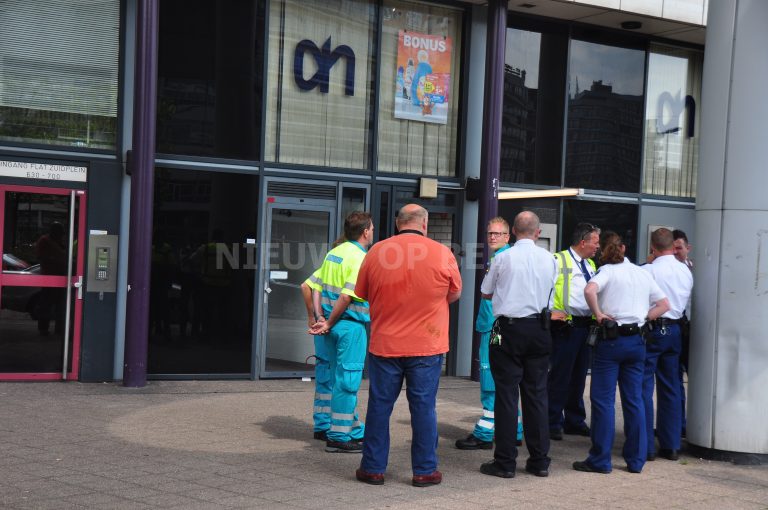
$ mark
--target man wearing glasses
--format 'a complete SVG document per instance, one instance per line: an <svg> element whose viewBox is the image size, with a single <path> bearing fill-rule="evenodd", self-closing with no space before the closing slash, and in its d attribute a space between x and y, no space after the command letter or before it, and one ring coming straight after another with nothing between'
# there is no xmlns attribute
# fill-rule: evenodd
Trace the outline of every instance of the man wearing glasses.
<svg viewBox="0 0 768 510"><path fill-rule="evenodd" d="M479 349L480 381L480 394L483 413L475 425L473 432L467 438L457 440L455 444L457 449L466 450L492 449L494 434L494 418L495 384L491 374L489 358L489 344L492 327L495 319L492 308L491 300L481 298L475 326L475 330L481 334ZM510 229L507 221L501 217L494 217L487 225L487 241L491 254L491 258L509 248ZM522 439L522 426L518 418L517 440L519 445Z"/></svg>
<svg viewBox="0 0 768 510"><path fill-rule="evenodd" d="M548 378L549 432L550 439L563 440L563 433L586 436L590 436L590 429L585 421L586 415L583 398L586 376L589 365L589 348L585 343L593 318L584 296L585 285L596 274L595 263L591 260L598 250L600 229L589 223L579 223L574 230L571 247L555 254L558 272L554 293L554 302L552 316L552 345L551 366Z"/></svg>

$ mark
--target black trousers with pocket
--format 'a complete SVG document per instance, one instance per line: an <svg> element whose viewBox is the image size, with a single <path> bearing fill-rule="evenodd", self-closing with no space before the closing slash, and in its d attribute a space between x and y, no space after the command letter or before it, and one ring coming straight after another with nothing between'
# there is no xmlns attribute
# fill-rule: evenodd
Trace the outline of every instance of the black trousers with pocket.
<svg viewBox="0 0 768 510"><path fill-rule="evenodd" d="M495 460L506 470L515 472L517 452L516 441L518 398L521 398L524 439L530 455L526 465L537 470L549 469L550 460L548 456L550 442L549 437L547 384L548 368L551 351L551 336L549 331L543 329L538 319L518 319L511 321L501 318L499 325L502 338L501 345L490 345L490 359L491 371L496 384L495 423L496 447L494 453Z"/></svg>

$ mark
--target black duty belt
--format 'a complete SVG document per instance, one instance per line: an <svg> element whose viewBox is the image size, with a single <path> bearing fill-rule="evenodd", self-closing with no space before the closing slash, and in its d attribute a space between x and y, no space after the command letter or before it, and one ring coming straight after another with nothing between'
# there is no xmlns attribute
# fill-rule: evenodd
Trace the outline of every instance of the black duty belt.
<svg viewBox="0 0 768 510"><path fill-rule="evenodd" d="M618 325L618 332L620 336L630 336L637 335L641 333L641 329L636 322L629 324Z"/></svg>
<svg viewBox="0 0 768 510"><path fill-rule="evenodd" d="M501 316L497 319L501 322L505 322L508 324L512 324L519 321L527 321L540 320L542 314L536 313L523 317L511 317Z"/></svg>
<svg viewBox="0 0 768 510"><path fill-rule="evenodd" d="M672 319L666 318L660 317L662 318L659 318L654 321L657 325L661 326L665 326L677 324L682 324L684 320L680 319Z"/></svg>
<svg viewBox="0 0 768 510"><path fill-rule="evenodd" d="M581 328L586 328L590 326L595 323L593 317L589 316L571 316L571 322L574 327Z"/></svg>

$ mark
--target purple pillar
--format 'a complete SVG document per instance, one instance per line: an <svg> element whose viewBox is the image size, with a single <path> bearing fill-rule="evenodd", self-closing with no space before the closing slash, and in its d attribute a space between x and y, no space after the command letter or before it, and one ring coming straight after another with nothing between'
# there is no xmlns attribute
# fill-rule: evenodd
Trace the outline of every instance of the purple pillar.
<svg viewBox="0 0 768 510"><path fill-rule="evenodd" d="M128 279L129 289L126 308L126 330L123 383L126 387L142 387L146 385L149 308L153 210L153 179L155 144L158 26L158 0L137 0L135 78L132 168L128 260Z"/></svg>
<svg viewBox="0 0 768 510"><path fill-rule="evenodd" d="M486 241L486 227L489 220L498 215L498 192L501 140L504 81L505 45L507 22L507 0L488 0L488 7L485 76L485 92L483 110L483 125L480 176L480 193L477 236L477 242L485 247L483 253L483 268L477 272L476 279L475 316L479 310L480 298L480 285L485 274L484 267L489 257ZM479 346L479 334L473 336L473 359L476 360ZM471 377L475 380L479 379L479 367L477 362L473 361Z"/></svg>

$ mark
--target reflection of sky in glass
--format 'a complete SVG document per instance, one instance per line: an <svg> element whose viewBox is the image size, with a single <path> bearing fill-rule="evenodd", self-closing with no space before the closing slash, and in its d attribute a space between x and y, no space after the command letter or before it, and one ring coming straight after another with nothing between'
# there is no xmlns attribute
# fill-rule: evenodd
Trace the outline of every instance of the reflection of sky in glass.
<svg viewBox="0 0 768 510"><path fill-rule="evenodd" d="M622 48L575 40L572 40L570 50L570 68L569 87L571 99L575 96L577 79L579 91L589 90L593 82L602 80L603 84L612 86L612 93L641 96L643 92L645 52L640 50Z"/></svg>
<svg viewBox="0 0 768 510"><path fill-rule="evenodd" d="M538 74L540 51L541 37L541 33L519 30L509 28L506 34L506 41L505 64L526 71L525 87L534 89L538 89Z"/></svg>

